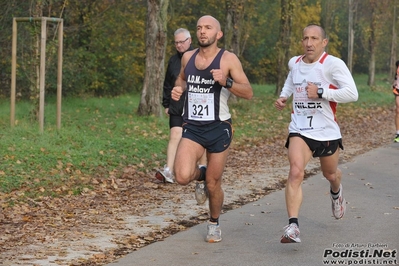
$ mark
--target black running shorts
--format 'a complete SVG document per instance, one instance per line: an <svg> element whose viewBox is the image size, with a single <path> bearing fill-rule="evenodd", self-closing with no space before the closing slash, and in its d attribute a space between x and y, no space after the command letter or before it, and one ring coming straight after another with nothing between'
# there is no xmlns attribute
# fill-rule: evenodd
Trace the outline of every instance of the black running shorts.
<svg viewBox="0 0 399 266"><path fill-rule="evenodd" d="M208 125L196 126L197 125L185 124L183 126L183 132L182 137L189 139L203 146L208 152L213 153L217 153L225 151L230 145L233 137L233 131L231 121L230 119L226 121L218 121Z"/></svg>
<svg viewBox="0 0 399 266"><path fill-rule="evenodd" d="M298 133L290 133L288 137L285 146L287 149L289 145L289 139L292 137L299 137L303 139L306 143L311 151L312 151L313 157L322 157L329 156L335 153L339 146L343 151L342 139L333 140L327 141L319 141L308 138L303 136Z"/></svg>

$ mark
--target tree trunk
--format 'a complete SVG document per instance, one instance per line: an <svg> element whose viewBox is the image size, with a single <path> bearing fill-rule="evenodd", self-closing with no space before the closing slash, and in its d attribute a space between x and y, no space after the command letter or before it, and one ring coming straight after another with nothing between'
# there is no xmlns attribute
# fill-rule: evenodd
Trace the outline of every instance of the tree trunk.
<svg viewBox="0 0 399 266"><path fill-rule="evenodd" d="M167 32L166 26L167 24L167 11L169 0L148 0L147 22L146 29L146 51L145 74L144 81L140 103L138 109L138 115L151 115L162 116L161 97L164 75L164 62L166 46Z"/></svg>
<svg viewBox="0 0 399 266"><path fill-rule="evenodd" d="M236 54L237 56L241 56L242 52L241 45L241 40L242 22L244 15L244 0L233 0L229 1L226 1L227 13L225 33L225 48Z"/></svg>
<svg viewBox="0 0 399 266"><path fill-rule="evenodd" d="M390 61L390 65L389 69L390 69L388 77L391 82L394 78L396 72L396 68L395 64L396 60L396 47L397 43L396 38L397 40L396 27L396 4L397 6L396 0L393 0L393 10L392 29L392 37L391 44Z"/></svg>
<svg viewBox="0 0 399 266"><path fill-rule="evenodd" d="M377 16L376 13L376 9L374 5L371 5L371 10L370 31L369 41L370 57L368 70L369 72L368 81L368 85L372 87L376 86L375 85L375 66L376 46L376 20Z"/></svg>
<svg viewBox="0 0 399 266"><path fill-rule="evenodd" d="M225 49L230 51L234 53L239 57L242 52L240 42L241 44L241 32L242 28L241 26L244 15L244 0L233 0L229 1L226 1L226 9L227 13L226 18L226 25L224 33L225 41ZM231 94L229 100L231 102L237 102L238 98L233 94Z"/></svg>
<svg viewBox="0 0 399 266"><path fill-rule="evenodd" d="M30 112L30 116L32 121L39 121L40 97L40 54L41 36L40 31L41 33L41 22L37 23L32 32L32 36L35 40L33 43L33 54L31 78L30 91L30 97L32 105L33 106ZM37 0L32 7L30 13L32 17L43 17L44 2ZM39 26L39 28L36 27Z"/></svg>
<svg viewBox="0 0 399 266"><path fill-rule="evenodd" d="M322 8L321 9L321 25L327 33L331 34L333 30L332 27L332 21L334 17L334 12L335 10L333 6L335 3L332 2L334 1L321 1ZM327 47L325 47L325 51L328 53L329 46L327 44Z"/></svg>
<svg viewBox="0 0 399 266"><path fill-rule="evenodd" d="M348 30L348 59L347 63L348 69L352 72L353 63L353 59L354 35L354 14L356 11L356 5L354 2L357 0L349 0L349 7Z"/></svg>
<svg viewBox="0 0 399 266"><path fill-rule="evenodd" d="M292 16L294 8L293 0L281 0L281 5L280 28L280 35L279 40L276 47L277 53L277 74L276 89L275 91L276 95L280 94L286 78L287 77L288 69L287 65L289 58L290 42L290 38L292 27Z"/></svg>
<svg viewBox="0 0 399 266"><path fill-rule="evenodd" d="M373 48L369 51L372 53L370 53L369 70L368 84L370 87L374 87L375 85L375 49Z"/></svg>

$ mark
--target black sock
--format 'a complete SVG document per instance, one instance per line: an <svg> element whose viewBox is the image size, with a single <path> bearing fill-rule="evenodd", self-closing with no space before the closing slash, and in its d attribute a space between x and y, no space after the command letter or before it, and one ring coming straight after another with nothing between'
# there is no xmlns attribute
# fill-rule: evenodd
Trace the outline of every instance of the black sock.
<svg viewBox="0 0 399 266"><path fill-rule="evenodd" d="M294 223L299 227L298 218L292 217L293 218L289 218L289 224Z"/></svg>
<svg viewBox="0 0 399 266"><path fill-rule="evenodd" d="M199 167L200 173L200 174L197 180L198 181L204 181L206 177L206 169L205 167L201 167L200 169Z"/></svg>
<svg viewBox="0 0 399 266"><path fill-rule="evenodd" d="M333 192L331 188L330 187L330 192L333 199L335 200L339 198L340 189L339 188L338 192Z"/></svg>
<svg viewBox="0 0 399 266"><path fill-rule="evenodd" d="M210 217L210 222L213 223L217 223L218 226L219 224L219 217L217 218Z"/></svg>

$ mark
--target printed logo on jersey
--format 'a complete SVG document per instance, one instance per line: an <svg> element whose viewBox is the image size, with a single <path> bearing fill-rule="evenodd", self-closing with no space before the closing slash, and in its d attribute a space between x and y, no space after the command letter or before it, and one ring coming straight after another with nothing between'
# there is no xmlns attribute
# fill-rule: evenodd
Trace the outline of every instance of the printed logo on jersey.
<svg viewBox="0 0 399 266"><path fill-rule="evenodd" d="M205 79L200 77L202 76L189 75L187 79L188 86L188 90L189 92L200 93L210 93L214 83L216 82L211 78L212 79ZM205 87L203 87L200 85L205 85ZM194 85L194 84L198 84L199 85Z"/></svg>

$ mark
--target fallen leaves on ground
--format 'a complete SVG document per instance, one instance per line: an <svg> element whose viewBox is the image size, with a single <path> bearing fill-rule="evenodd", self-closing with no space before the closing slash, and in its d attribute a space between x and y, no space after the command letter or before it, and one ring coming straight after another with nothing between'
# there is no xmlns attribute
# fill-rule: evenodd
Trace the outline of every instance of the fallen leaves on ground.
<svg viewBox="0 0 399 266"><path fill-rule="evenodd" d="M153 242L161 241L172 234L186 229L208 219L207 205L197 206L193 196L193 184L186 186L159 183L153 176L155 169L149 174L140 172L133 166L127 166L121 173L115 172L104 178L91 178L89 184L92 189L84 188L79 196L67 195L61 198L45 197L37 199L29 199L23 202L18 201L21 191L16 191L9 194L0 194L0 202L11 202L15 201L15 205L0 208L0 261L5 265L103 265ZM275 190L283 188L287 172L286 151L284 147L286 133L273 138L267 138L255 144L238 147L233 144L224 175L225 204L223 212L254 201ZM349 161L352 157L392 141L394 129L394 111L381 108L370 108L367 113L355 112L343 109L339 114L345 149L341 155L340 164ZM317 174L318 168L307 170L306 176Z"/></svg>

